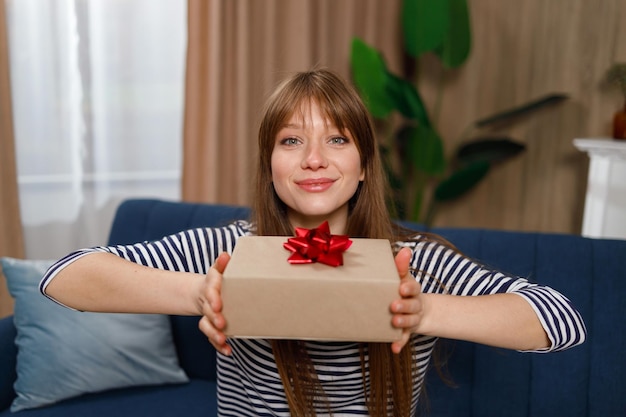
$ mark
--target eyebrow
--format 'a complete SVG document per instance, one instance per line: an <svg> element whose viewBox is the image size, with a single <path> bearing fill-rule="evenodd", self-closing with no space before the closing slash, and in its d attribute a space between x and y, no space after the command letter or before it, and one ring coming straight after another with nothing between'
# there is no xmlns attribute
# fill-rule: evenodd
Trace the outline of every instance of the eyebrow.
<svg viewBox="0 0 626 417"><path fill-rule="evenodd" d="M282 129L286 129L284 128L293 129L303 129L306 127L302 124L290 123L285 123L279 128ZM327 129L332 130L336 130L341 134L345 134L338 128L333 124L331 123L332 124L327 124Z"/></svg>
<svg viewBox="0 0 626 417"><path fill-rule="evenodd" d="M301 130L305 129L307 124L306 122L302 123L298 121L294 122L296 123L290 122L286 122L280 126L277 132L284 129L292 129ZM342 135L347 137L351 136L348 129L343 130L338 128L330 119L326 119L325 123L326 129L337 132L337 134Z"/></svg>

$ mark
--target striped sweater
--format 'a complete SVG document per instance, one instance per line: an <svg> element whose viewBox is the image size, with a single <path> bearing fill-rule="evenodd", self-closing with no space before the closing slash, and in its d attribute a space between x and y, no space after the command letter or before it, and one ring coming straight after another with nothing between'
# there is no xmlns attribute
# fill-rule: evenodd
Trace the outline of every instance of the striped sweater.
<svg viewBox="0 0 626 417"><path fill-rule="evenodd" d="M468 296L502 293L515 293L527 300L538 316L551 342L551 347L536 352L549 352L563 350L581 343L585 340L586 332L582 318L563 295L551 288L531 283L525 279L511 276L490 269L437 242L423 239L398 243L397 246L407 246L413 250L410 267L425 293L445 293ZM218 355L218 398L219 416L290 416L281 381L268 340L231 339L232 356ZM133 262L156 268L205 274L221 251L231 253L239 237L252 234L250 223L240 221L221 228L200 228L189 230L152 242L145 242L133 245L89 248L73 252L52 265L41 281L40 289L45 296L47 286L60 270L78 258L93 252L110 252ZM306 346L331 406L333 416L367 415L360 355L358 342L323 342L307 341ZM410 344L419 371L414 375L412 409L417 407L419 395L436 338L418 335L413 335Z"/></svg>

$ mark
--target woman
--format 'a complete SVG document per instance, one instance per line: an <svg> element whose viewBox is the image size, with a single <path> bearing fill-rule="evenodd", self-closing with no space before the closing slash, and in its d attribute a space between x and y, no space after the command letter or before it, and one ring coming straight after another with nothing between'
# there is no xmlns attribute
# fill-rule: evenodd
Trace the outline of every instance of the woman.
<svg viewBox="0 0 626 417"><path fill-rule="evenodd" d="M268 100L259 132L259 154L253 222L240 221L223 228L189 230L155 242L123 247L85 249L69 255L52 266L42 281L41 290L53 300L78 310L202 315L199 326L218 351L218 392L220 415L342 415L409 416L415 412L426 369L437 337L453 338L513 349L540 352L562 350L583 342L586 336L582 319L566 298L554 290L494 271L467 259L437 237L424 234L405 239L391 221L384 200L385 183L370 118L357 93L334 73L324 70L299 73L282 83ZM402 338L390 344L227 339L223 332L228 317L222 316L221 282L224 269L238 237L245 235L292 235L294 227L314 228L326 219L333 234L346 234L352 237L387 238L394 245L399 276L398 298L391 303L392 325L402 329Z"/></svg>

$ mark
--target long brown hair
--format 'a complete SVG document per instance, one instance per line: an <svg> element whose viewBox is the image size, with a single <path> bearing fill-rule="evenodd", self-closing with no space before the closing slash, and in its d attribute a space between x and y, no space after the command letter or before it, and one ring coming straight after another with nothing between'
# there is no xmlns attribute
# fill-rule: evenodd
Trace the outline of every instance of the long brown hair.
<svg viewBox="0 0 626 417"><path fill-rule="evenodd" d="M394 230L386 204L385 193L386 185L371 118L358 94L349 84L336 74L325 68L298 73L283 82L267 100L259 130L258 141L259 154L253 211L253 215L258 235L293 235L293 228L287 218L285 205L276 194L272 185L271 157L277 133L296 111L302 111L312 102L316 103L327 120L332 123L342 132L350 132L355 141L365 175L350 203L346 232L350 237L380 238L394 240ZM392 353L388 343L360 343L364 393L370 415L386 417L391 409L394 416L409 416L412 401L414 365L412 359L412 349L408 346L398 355ZM316 408L331 409L303 341L279 340L272 343L277 366L292 415L303 416L315 415Z"/></svg>

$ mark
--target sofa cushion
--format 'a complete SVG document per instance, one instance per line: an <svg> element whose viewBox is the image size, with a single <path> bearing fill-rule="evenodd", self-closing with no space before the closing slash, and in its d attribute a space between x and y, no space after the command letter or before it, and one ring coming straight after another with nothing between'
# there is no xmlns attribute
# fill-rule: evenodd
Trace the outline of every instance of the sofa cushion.
<svg viewBox="0 0 626 417"><path fill-rule="evenodd" d="M64 308L47 299L40 294L38 286L41 277L52 261L28 261L2 257L1 262L10 293L15 299L15 310L14 321L17 329L16 344L18 349L17 364L17 379L14 386L17 395L10 408L15 411L42 406L87 393L122 387L187 382L188 378L178 363L168 316L153 315L83 313Z"/></svg>

